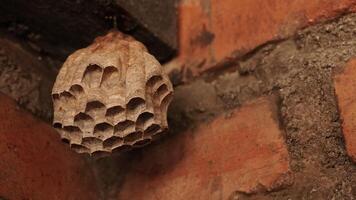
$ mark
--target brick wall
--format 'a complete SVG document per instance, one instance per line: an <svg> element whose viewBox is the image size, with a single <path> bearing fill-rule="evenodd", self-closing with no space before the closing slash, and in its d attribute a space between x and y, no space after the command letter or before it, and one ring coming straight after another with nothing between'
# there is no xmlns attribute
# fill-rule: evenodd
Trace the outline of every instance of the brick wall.
<svg viewBox="0 0 356 200"><path fill-rule="evenodd" d="M316 0L312 1L298 0L289 1L279 0L256 1L244 0L237 1L233 0L182 0L178 7L179 11L179 56L173 61L172 65L185 66L188 71L186 76L193 75L195 76L212 68L218 67L225 64L232 59L240 58L259 46L272 41L285 39L291 36L299 29L325 20L334 18L354 10L356 5L354 0L342 0L338 1L326 0Z"/></svg>
<svg viewBox="0 0 356 200"><path fill-rule="evenodd" d="M180 48L178 57L165 66L176 86L175 97L169 112L169 116L172 133L163 140L133 154L121 186L118 190L118 199L352 199L356 194L355 142L353 100L354 59L356 55L354 34L356 17L352 12L355 7L356 1L238 1L190 0L181 2L179 6L180 22Z"/></svg>

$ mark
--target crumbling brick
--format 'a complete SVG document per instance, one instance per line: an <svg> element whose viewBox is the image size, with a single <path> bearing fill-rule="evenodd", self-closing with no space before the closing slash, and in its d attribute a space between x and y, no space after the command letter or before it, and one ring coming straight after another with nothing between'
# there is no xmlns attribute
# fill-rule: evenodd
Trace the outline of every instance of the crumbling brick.
<svg viewBox="0 0 356 200"><path fill-rule="evenodd" d="M271 41L282 39L292 35L299 29L319 21L330 19L347 12L354 12L356 0L341 0L337 1L327 0L316 0L312 1L298 0L293 1L277 0L267 0L263 1L251 0L226 0L222 1L218 0L192 0L188 1L183 1L179 6L180 19L179 22L180 28L179 33L180 43L179 56L172 65L185 66L189 65L190 71L193 75L197 75L212 68L233 57L237 57L242 56L259 46Z"/></svg>
<svg viewBox="0 0 356 200"><path fill-rule="evenodd" d="M99 198L94 177L90 169L79 155L71 151L66 145L62 144L58 135L55 130L48 125L34 118L29 114L23 111L19 110L13 100L0 93L0 187L0 198L9 199L91 199L95 200Z"/></svg>
<svg viewBox="0 0 356 200"><path fill-rule="evenodd" d="M235 110L231 116L220 116L211 123L203 124L196 129L172 136L162 142L145 150L139 158L130 163L133 168L127 175L123 186L120 190L119 199L154 199L158 196L162 199L193 199L227 199L236 192L251 193L274 190L291 184L292 178L289 166L289 157L283 137L283 132L280 128L276 115L275 103L272 97L264 97Z"/></svg>

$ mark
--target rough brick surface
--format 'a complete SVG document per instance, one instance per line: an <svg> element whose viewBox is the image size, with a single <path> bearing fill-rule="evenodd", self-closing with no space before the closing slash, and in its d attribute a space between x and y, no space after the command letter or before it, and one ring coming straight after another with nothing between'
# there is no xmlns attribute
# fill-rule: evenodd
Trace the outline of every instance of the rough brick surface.
<svg viewBox="0 0 356 200"><path fill-rule="evenodd" d="M335 76L334 81L335 91L337 95L338 103L342 119L342 127L347 151L350 157L356 162L356 100L356 59L351 59L348 63L342 73Z"/></svg>
<svg viewBox="0 0 356 200"><path fill-rule="evenodd" d="M282 0L266 0L262 1L254 0L226 0L222 1L218 0L183 0L179 7L180 20L179 25L180 48L179 53L178 63L189 64L192 74L195 75L208 69L218 63L233 56L243 55L260 45L272 40L284 38L291 35L298 29L312 23L325 19L329 19L346 12L352 12L356 1L354 0L315 0L311 1L301 0L288 1Z"/></svg>
<svg viewBox="0 0 356 200"><path fill-rule="evenodd" d="M31 115L18 109L13 101L4 95L0 93L0 194L0 198L9 199L31 199L38 200L53 199L57 200L68 199L98 199L95 181L91 172L85 165L85 161L63 144L62 144L58 135L50 126L33 118Z"/></svg>
<svg viewBox="0 0 356 200"><path fill-rule="evenodd" d="M292 180L289 167L289 157L283 137L276 118L274 100L270 98L263 98L234 111L231 116L221 116L210 123L201 125L197 129L180 134L173 135L160 143L148 148L136 159L130 164L133 168L127 175L119 195L119 199L147 200L154 199L168 199L172 200L179 199L191 200L204 199L228 199L237 191L247 193L273 190L290 184Z"/></svg>

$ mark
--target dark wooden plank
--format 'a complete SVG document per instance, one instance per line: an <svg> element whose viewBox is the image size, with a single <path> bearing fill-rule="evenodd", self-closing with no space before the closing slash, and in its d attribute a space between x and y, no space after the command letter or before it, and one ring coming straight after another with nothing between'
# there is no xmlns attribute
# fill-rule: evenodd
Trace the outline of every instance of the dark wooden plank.
<svg viewBox="0 0 356 200"><path fill-rule="evenodd" d="M63 59L69 54L75 50L86 46L91 43L96 36L105 34L109 29L113 28L113 18L116 18L117 28L121 31L130 34L147 46L150 52L162 62L169 60L174 54L177 48L176 37L176 13L171 11L175 9L173 0L166 1L162 1L162 6L155 6L159 1L137 1L137 3L132 3L135 1L126 1L102 0L16 0L0 0L0 27L8 29L17 24L25 27L25 32L30 31L42 35L37 44L45 51ZM154 23L155 18L158 19L165 18Z"/></svg>

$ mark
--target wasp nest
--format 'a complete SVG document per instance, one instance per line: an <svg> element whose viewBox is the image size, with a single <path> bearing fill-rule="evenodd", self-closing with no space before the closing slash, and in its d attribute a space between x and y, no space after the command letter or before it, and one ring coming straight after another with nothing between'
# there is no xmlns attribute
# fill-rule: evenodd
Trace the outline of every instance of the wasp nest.
<svg viewBox="0 0 356 200"><path fill-rule="evenodd" d="M54 107L54 119L53 124L60 134L62 140L70 144L71 148L80 153L87 153L91 155L101 155L113 152L118 152L147 144L162 134L168 128L166 112L172 98L173 88L167 76L163 73L161 65L153 56L148 53L144 45L130 37L117 32L111 32L105 36L97 38L93 44L86 48L77 51L68 57L58 75L52 91L52 95Z"/></svg>

